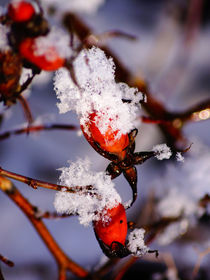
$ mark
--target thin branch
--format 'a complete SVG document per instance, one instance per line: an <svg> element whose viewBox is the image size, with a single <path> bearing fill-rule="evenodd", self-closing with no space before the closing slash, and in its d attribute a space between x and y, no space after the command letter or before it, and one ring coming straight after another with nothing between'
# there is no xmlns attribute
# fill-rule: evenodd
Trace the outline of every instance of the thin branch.
<svg viewBox="0 0 210 280"><path fill-rule="evenodd" d="M94 279L98 277L99 279L102 278L112 270L113 266L117 265L117 263L118 263L120 259L118 258L111 258L113 259L108 259L99 269L92 274L93 278Z"/></svg>
<svg viewBox="0 0 210 280"><path fill-rule="evenodd" d="M3 177L0 177L0 189L19 207L24 213L30 221L45 244L55 259L58 265L59 271L62 271L62 277L58 278L64 280L66 279L66 274L67 270L73 273L79 277L83 278L87 276L88 272L69 258L61 249L53 238L45 225L39 218L35 217L34 212L34 207L29 203L12 183L7 179Z"/></svg>
<svg viewBox="0 0 210 280"><path fill-rule="evenodd" d="M125 274L129 269L129 268L140 258L136 257L131 256L120 268L115 275L113 279L116 280L121 280Z"/></svg>
<svg viewBox="0 0 210 280"><path fill-rule="evenodd" d="M65 214L67 213L60 214L56 212L50 212L48 211L44 212L39 209L40 208L35 207L34 212L35 217L39 219L57 219L70 217L73 215L71 214Z"/></svg>
<svg viewBox="0 0 210 280"><path fill-rule="evenodd" d="M0 280L4 280L3 273L2 275L1 266L0 268Z"/></svg>
<svg viewBox="0 0 210 280"><path fill-rule="evenodd" d="M75 131L79 130L79 127L73 125L59 124L45 124L41 125L32 125L28 127L24 128L17 129L9 131L3 132L5 133L0 134L0 140L4 140L14 135L26 134L34 132L42 131L55 130L71 130Z"/></svg>
<svg viewBox="0 0 210 280"><path fill-rule="evenodd" d="M10 267L13 267L14 266L14 262L13 262L4 256L0 254L0 261L1 261Z"/></svg>
<svg viewBox="0 0 210 280"><path fill-rule="evenodd" d="M28 185L36 190L38 186L39 187L45 188L58 191L66 191L71 193L75 193L79 191L85 189L82 187L72 187L64 186L46 182L44 181L34 179L15 173L5 170L0 167L0 175L3 176L16 180ZM87 186L86 189L89 190L91 189L91 186Z"/></svg>
<svg viewBox="0 0 210 280"><path fill-rule="evenodd" d="M31 125L33 121L33 117L29 106L28 103L25 98L21 95L20 94L17 98L19 101L22 107L26 118L30 126L30 123Z"/></svg>
<svg viewBox="0 0 210 280"><path fill-rule="evenodd" d="M193 274L193 279L195 279L197 275L201 265L201 263L204 257L208 254L210 254L210 247L208 248L203 251L199 253L198 259L193 270L192 276Z"/></svg>
<svg viewBox="0 0 210 280"><path fill-rule="evenodd" d="M188 109L183 112L179 113L171 113L171 118L175 119L178 118L183 122L192 121L201 121L206 120L210 118L210 99L207 99L195 105Z"/></svg>

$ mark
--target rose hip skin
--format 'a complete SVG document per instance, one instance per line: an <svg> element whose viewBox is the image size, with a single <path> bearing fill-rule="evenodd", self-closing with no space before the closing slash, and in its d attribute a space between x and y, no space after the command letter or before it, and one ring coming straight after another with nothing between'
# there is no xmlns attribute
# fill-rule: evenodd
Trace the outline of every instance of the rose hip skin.
<svg viewBox="0 0 210 280"><path fill-rule="evenodd" d="M96 111L95 113L90 114L88 123L86 124L88 128L90 135L90 136L85 133L83 128L81 125L84 135L88 141L89 142L93 141L99 144L101 148L102 149L108 152L116 155L121 159L125 158L126 153L125 149L129 144L129 138L127 134L123 134L119 137L115 137L119 131L117 130L113 131L113 130L110 125L106 130L105 134L102 134L96 124L95 119L97 115Z"/></svg>
<svg viewBox="0 0 210 280"><path fill-rule="evenodd" d="M65 60L59 56L54 47L52 46L49 47L45 54L41 55L37 55L35 54L36 50L35 38L26 38L20 43L19 47L19 51L22 57L24 58L33 64L39 67L40 69L48 71L54 71L63 66ZM49 53L52 58L51 60L47 59L47 57Z"/></svg>
<svg viewBox="0 0 210 280"><path fill-rule="evenodd" d="M104 244L115 249L116 246L115 242L118 243L122 244L124 246L125 244L127 232L127 222L126 213L123 205L122 204L118 204L117 206L111 209L107 209L106 214L104 214L108 217L108 221L104 222L103 219L103 215L100 220L94 223L94 229L97 236ZM113 242L113 247L112 245Z"/></svg>
<svg viewBox="0 0 210 280"><path fill-rule="evenodd" d="M10 3L8 7L8 14L11 19L15 22L22 22L27 21L31 19L35 13L34 7L29 2L23 1L21 1L17 3Z"/></svg>

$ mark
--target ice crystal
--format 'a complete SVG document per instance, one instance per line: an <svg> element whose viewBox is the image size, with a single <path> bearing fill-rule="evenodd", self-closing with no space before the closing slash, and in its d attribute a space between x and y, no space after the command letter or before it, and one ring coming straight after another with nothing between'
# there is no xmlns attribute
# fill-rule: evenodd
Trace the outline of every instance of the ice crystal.
<svg viewBox="0 0 210 280"><path fill-rule="evenodd" d="M146 254L148 252L149 248L145 245L144 240L144 236L145 230L143 229L135 229L129 234L128 239L128 245L127 245L129 250L130 250L133 255L138 256L142 256Z"/></svg>
<svg viewBox="0 0 210 280"><path fill-rule="evenodd" d="M156 157L158 160L169 159L171 157L172 153L169 147L165 144L160 144L158 145L157 145L153 147L153 151L157 153L156 156Z"/></svg>
<svg viewBox="0 0 210 280"><path fill-rule="evenodd" d="M0 24L0 51L4 51L5 52L11 49L10 48L8 41L7 35L9 31L9 28L7 26Z"/></svg>
<svg viewBox="0 0 210 280"><path fill-rule="evenodd" d="M121 202L121 198L114 188L114 184L111 180L111 177L107 175L103 172L94 172L90 170L90 162L87 158L84 160L79 159L76 163L70 163L70 167L66 167L59 169L61 170L60 183L69 187L81 186L80 190L76 193L62 192L58 192L56 195L54 205L57 211L60 213L76 214L79 215L79 219L80 223L87 226L90 222L98 220L100 218L100 214L104 209L104 208L108 209L114 207ZM91 186L94 188L87 190L86 186Z"/></svg>
<svg viewBox="0 0 210 280"><path fill-rule="evenodd" d="M182 154L179 152L178 153L177 151L176 156L177 161L182 162L184 162L184 158Z"/></svg>

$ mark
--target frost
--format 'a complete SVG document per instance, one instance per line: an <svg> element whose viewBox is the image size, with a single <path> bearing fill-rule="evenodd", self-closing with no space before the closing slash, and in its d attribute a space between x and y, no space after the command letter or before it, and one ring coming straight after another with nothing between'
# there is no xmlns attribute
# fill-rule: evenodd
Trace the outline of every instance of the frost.
<svg viewBox="0 0 210 280"><path fill-rule="evenodd" d="M80 119L80 123L84 128L85 132L88 134L88 129L87 124L91 113L97 112L95 120L97 126L102 134L104 134L110 126L113 131L117 131L116 138L131 131L136 125L136 120L139 112L137 104L142 98L142 94L137 93L137 89L133 88L129 88L125 83L116 83L114 74L115 68L112 58L106 58L104 52L98 48L94 47L89 50L83 50L74 62L74 68L76 79L80 88L77 87L70 77L68 71L64 69L59 69L56 73L54 87L60 102L58 106L60 113L66 113L67 111L74 110L78 115ZM123 103L121 99L129 99L129 103Z"/></svg>
<svg viewBox="0 0 210 280"><path fill-rule="evenodd" d="M80 186L80 187L93 186L93 189L88 190L88 192L86 188L80 188L80 191L76 193L62 192L58 192L55 198L54 205L56 209L59 213L78 214L80 223L86 226L90 223L99 219L100 218L100 214L106 206L106 209L112 208L121 202L121 198L114 188L114 184L111 180L111 177L107 175L103 172L94 172L90 170L90 162L87 158L84 160L79 159L76 163L71 163L69 167L65 167L60 169L61 170L60 183L69 187L73 187Z"/></svg>
<svg viewBox="0 0 210 280"><path fill-rule="evenodd" d="M178 153L177 151L176 156L177 161L182 162L184 162L184 158L182 154L179 152Z"/></svg>
<svg viewBox="0 0 210 280"><path fill-rule="evenodd" d="M75 12L91 14L95 13L98 9L105 1L105 0L61 0L42 0L43 5L45 8L54 7L56 10L56 12Z"/></svg>
<svg viewBox="0 0 210 280"><path fill-rule="evenodd" d="M144 236L145 230L143 229L135 229L129 234L128 239L128 244L127 246L131 253L134 255L139 257L144 255L148 252L149 248L145 245L144 240Z"/></svg>
<svg viewBox="0 0 210 280"><path fill-rule="evenodd" d="M157 145L153 147L153 151L157 153L156 157L158 160L169 159L171 157L172 153L169 147L165 144L161 144Z"/></svg>
<svg viewBox="0 0 210 280"><path fill-rule="evenodd" d="M10 48L8 41L7 35L9 31L9 28L7 26L0 24L0 51L4 51L5 52L11 49Z"/></svg>
<svg viewBox="0 0 210 280"><path fill-rule="evenodd" d="M53 27L47 36L39 36L35 41L35 46L34 53L36 56L40 56L44 55L48 61L52 61L55 60L55 55L58 55L57 54L62 58L67 58L71 56L72 52L71 48L70 48L69 44L70 38L69 40L69 35L62 30L57 27Z"/></svg>
<svg viewBox="0 0 210 280"><path fill-rule="evenodd" d="M132 201L133 200L129 200L123 204L124 208L126 209L130 208Z"/></svg>

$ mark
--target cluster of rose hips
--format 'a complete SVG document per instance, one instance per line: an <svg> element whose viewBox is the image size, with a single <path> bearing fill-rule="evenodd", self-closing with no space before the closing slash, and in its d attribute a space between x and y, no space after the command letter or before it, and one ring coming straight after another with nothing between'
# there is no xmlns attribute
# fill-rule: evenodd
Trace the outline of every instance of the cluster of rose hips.
<svg viewBox="0 0 210 280"><path fill-rule="evenodd" d="M42 11L40 6L36 8L40 11L36 12L34 5L26 1L21 1L9 4L8 9L8 16L12 22L12 30L11 37L13 37L14 47L18 49L18 51L22 58L35 65L42 70L52 71L57 69L64 65L64 59L60 57L56 50L53 46L50 46L48 50L42 55L36 55L36 39L40 36L45 36L49 31L48 22L44 19ZM47 59L48 52L52 53L53 51L52 59Z"/></svg>
<svg viewBox="0 0 210 280"><path fill-rule="evenodd" d="M137 197L137 172L134 165L142 163L155 155L155 151L135 153L135 138L137 134L137 128L127 134L123 134L119 137L116 137L119 131L112 128L110 124L102 135L97 125L96 118L98 117L98 113L96 112L89 114L89 118L86 124L87 133L82 125L81 128L85 137L90 144L97 152L111 161L106 170L106 172L113 179L123 173L131 187L133 192L133 200L130 206L133 204ZM100 220L94 223L94 230L98 241L103 252L109 257L125 257L131 253L127 247L126 239L128 228L128 226L125 208L120 202L116 206L110 209L104 209L106 214L104 215L108 216L108 221L104 222L104 217L103 213ZM156 251L150 251L156 253Z"/></svg>
<svg viewBox="0 0 210 280"><path fill-rule="evenodd" d="M22 71L22 67L29 68L32 70L33 75L40 73L41 70L52 71L56 70L64 65L65 59L61 57L53 46L49 46L46 50L44 54L39 55L36 51L36 40L41 36L46 36L50 30L47 22L43 15L41 7L37 1L33 3L26 1L13 1L8 6L7 13L1 16L0 21L1 25L7 26L9 31L7 35L8 38L9 48L5 49L0 52L0 73L1 77L0 82L0 97L4 104L9 105L16 102L16 100L31 82L30 80L26 81L24 85L19 85L20 78ZM48 59L49 52L52 59Z"/></svg>
<svg viewBox="0 0 210 280"><path fill-rule="evenodd" d="M25 87L21 88L19 84L19 80L21 75L22 67L26 67L32 69L33 73L38 73L42 70L53 71L65 65L65 59L60 57L54 46L50 46L43 55L36 54L36 40L41 36L46 36L50 30L47 22L43 16L42 10L37 1L33 4L27 1L10 2L6 15L1 17L1 23L9 26L10 30L8 36L9 43L11 50L0 53L0 72L1 76L0 85L0 97L8 106L10 102L15 102L17 98ZM96 119L98 115L96 111L90 114L87 125L89 133L87 134L82 125L81 128L86 139L97 152L111 161L106 171L109 176L113 179L123 173L133 191L133 200L131 204L136 200L137 194L137 173L134 164L140 164L156 154L153 152L146 152L134 153L135 147L135 138L137 133L136 129L127 134L122 134L117 138L118 130L113 130L111 126L108 127L104 134L102 134L96 124ZM103 222L103 215L100 220L94 223L94 228L96 236L102 249L107 256L112 257L124 257L131 253L126 246L126 238L128 228L125 207L120 203L111 209L105 209L109 219L107 222ZM47 59L48 51L53 55L51 60Z"/></svg>

